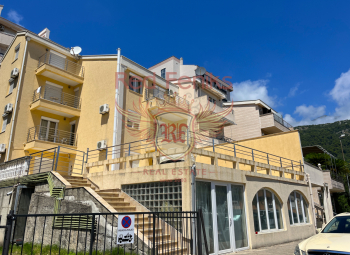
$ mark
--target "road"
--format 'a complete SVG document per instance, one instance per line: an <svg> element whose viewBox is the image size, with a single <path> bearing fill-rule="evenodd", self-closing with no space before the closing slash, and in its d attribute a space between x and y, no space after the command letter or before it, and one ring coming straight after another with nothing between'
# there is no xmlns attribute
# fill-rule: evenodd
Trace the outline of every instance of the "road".
<svg viewBox="0 0 350 255"><path fill-rule="evenodd" d="M238 252L239 253L233 253L231 254L242 255L250 254L259 255L272 255L270 254L279 255L292 255L296 246L301 240L293 242L273 246L250 250Z"/></svg>

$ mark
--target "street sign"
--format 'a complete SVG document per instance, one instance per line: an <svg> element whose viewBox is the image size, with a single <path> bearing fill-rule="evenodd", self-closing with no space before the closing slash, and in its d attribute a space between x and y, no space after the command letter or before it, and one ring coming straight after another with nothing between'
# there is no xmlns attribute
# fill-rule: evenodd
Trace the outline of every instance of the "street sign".
<svg viewBox="0 0 350 255"><path fill-rule="evenodd" d="M119 215L118 220L118 226L117 243L120 244L127 244L134 243L134 215Z"/></svg>

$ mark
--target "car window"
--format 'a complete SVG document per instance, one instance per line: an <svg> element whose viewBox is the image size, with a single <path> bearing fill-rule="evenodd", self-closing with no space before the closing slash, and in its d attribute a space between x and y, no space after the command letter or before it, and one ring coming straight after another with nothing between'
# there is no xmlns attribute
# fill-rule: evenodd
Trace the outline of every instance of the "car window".
<svg viewBox="0 0 350 255"><path fill-rule="evenodd" d="M350 235L350 216L341 216L333 218L331 222L329 222L322 232L323 233L349 233Z"/></svg>

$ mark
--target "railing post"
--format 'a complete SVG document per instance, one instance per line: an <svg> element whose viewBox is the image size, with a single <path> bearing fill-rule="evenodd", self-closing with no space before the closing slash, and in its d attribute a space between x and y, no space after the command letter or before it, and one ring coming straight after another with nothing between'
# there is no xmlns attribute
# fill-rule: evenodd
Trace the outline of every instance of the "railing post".
<svg viewBox="0 0 350 255"><path fill-rule="evenodd" d="M108 147L106 147L106 154L105 158L107 161L108 157Z"/></svg>
<svg viewBox="0 0 350 255"><path fill-rule="evenodd" d="M294 170L293 161L291 159L292 170Z"/></svg>
<svg viewBox="0 0 350 255"><path fill-rule="evenodd" d="M82 166L81 174L85 173L84 172L84 162L85 158L85 154L83 151L83 155Z"/></svg>
<svg viewBox="0 0 350 255"><path fill-rule="evenodd" d="M128 154L129 157L131 153L131 143L129 143Z"/></svg>
<svg viewBox="0 0 350 255"><path fill-rule="evenodd" d="M87 148L86 158L86 162L84 163L88 163L88 158L89 152L89 148Z"/></svg>
<svg viewBox="0 0 350 255"><path fill-rule="evenodd" d="M54 170L55 162L56 148L54 151L54 154L52 162L52 170Z"/></svg>
<svg viewBox="0 0 350 255"><path fill-rule="evenodd" d="M269 156L267 152L267 164L269 164Z"/></svg>
<svg viewBox="0 0 350 255"><path fill-rule="evenodd" d="M2 255L6 255L9 254L10 243L12 228L13 220L14 216L13 218L14 211L12 210L10 210L9 214L7 216L6 227L5 232L5 236L4 240L3 249Z"/></svg>
<svg viewBox="0 0 350 255"><path fill-rule="evenodd" d="M252 148L252 161L254 161L254 150Z"/></svg>
<svg viewBox="0 0 350 255"><path fill-rule="evenodd" d="M46 51L45 56L44 64L46 64L47 54L50 54L47 52ZM50 57L50 56L49 55L49 57Z"/></svg>
<svg viewBox="0 0 350 255"><path fill-rule="evenodd" d="M154 211L153 214L153 237L152 244L153 242L152 249L153 247L152 251L152 255L157 255L156 250L156 244L155 246L156 242L156 234L155 230L156 224L155 226L156 216Z"/></svg>
<svg viewBox="0 0 350 255"><path fill-rule="evenodd" d="M280 164L282 168L282 160L280 156Z"/></svg>
<svg viewBox="0 0 350 255"><path fill-rule="evenodd" d="M198 254L202 254L202 248L201 233L201 224L199 211L197 211L197 233L196 231L197 235L197 244Z"/></svg>
<svg viewBox="0 0 350 255"><path fill-rule="evenodd" d="M32 140L35 140L36 136L36 132L37 126L35 126L34 129L34 139Z"/></svg>
<svg viewBox="0 0 350 255"><path fill-rule="evenodd" d="M213 152L215 152L215 146L214 137L212 140Z"/></svg>
<svg viewBox="0 0 350 255"><path fill-rule="evenodd" d="M39 167L39 174L41 170L42 160L43 156L43 152L41 152L41 157Z"/></svg>
<svg viewBox="0 0 350 255"><path fill-rule="evenodd" d="M95 215L92 215L92 220L90 239L90 245L89 254L92 255L93 249L93 245L95 237L94 234L95 236Z"/></svg>
<svg viewBox="0 0 350 255"><path fill-rule="evenodd" d="M57 172L57 168L59 155L60 151L60 146L58 146L57 149L56 157L55 161L56 161L55 167L55 171Z"/></svg>
<svg viewBox="0 0 350 255"><path fill-rule="evenodd" d="M236 144L234 142L234 157L236 157Z"/></svg>

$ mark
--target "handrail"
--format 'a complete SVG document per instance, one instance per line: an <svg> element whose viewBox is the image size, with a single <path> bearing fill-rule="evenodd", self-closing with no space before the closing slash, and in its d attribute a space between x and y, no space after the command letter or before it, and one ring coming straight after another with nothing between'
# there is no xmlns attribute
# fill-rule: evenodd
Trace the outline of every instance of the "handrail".
<svg viewBox="0 0 350 255"><path fill-rule="evenodd" d="M57 129L53 128L49 128L42 126L36 126L28 129L27 140L27 142L29 142L37 140L46 141L60 144L64 144L72 146L76 146L77 142L77 137L75 133Z"/></svg>
<svg viewBox="0 0 350 255"><path fill-rule="evenodd" d="M45 64L46 64L50 65L77 76L84 77L84 66L69 60L56 54L50 52L46 52L45 54L38 58L38 68Z"/></svg>
<svg viewBox="0 0 350 255"><path fill-rule="evenodd" d="M46 87L39 87L38 89L34 90L33 97L33 101L31 102L34 102L38 100L43 99L54 102L60 104L79 109L81 108L81 98L74 95L63 92L59 89L54 88L44 86Z"/></svg>

